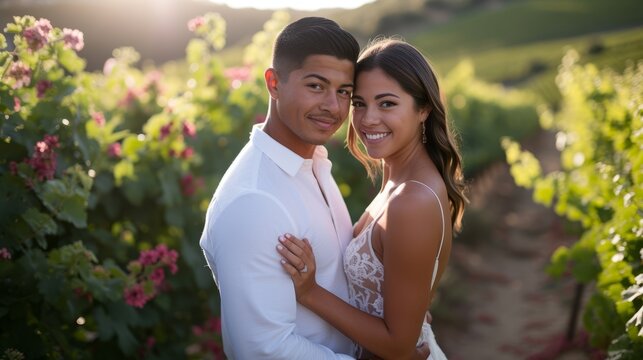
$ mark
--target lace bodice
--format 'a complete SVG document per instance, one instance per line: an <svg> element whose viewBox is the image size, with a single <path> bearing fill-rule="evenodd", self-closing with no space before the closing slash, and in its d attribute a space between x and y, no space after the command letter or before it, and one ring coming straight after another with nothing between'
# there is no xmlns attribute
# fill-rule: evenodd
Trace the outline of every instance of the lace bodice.
<svg viewBox="0 0 643 360"><path fill-rule="evenodd" d="M373 221L366 226L360 234L349 243L345 251L344 260L344 268L347 278L349 286L349 300L352 305L367 313L383 318L383 305L382 288L384 281L384 266L376 256L372 247L371 238L371 232L376 221Z"/></svg>
<svg viewBox="0 0 643 360"><path fill-rule="evenodd" d="M372 244L372 231L380 216L381 212L347 245L344 256L344 269L347 277L349 288L349 301L351 305L367 313L384 318L384 299L382 294L384 282L384 266L375 254ZM436 277L439 263L438 261L444 240L445 227L443 209L439 198L433 189L418 181L411 181L422 185L433 193L437 199L442 217L442 236L433 271L431 285L432 290ZM424 330L420 340L421 342L426 335ZM398 193L394 192L388 201Z"/></svg>

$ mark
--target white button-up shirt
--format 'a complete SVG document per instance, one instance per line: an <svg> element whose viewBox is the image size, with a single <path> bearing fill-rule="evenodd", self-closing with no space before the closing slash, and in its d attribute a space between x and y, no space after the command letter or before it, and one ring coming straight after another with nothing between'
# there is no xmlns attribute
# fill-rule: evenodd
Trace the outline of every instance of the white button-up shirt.
<svg viewBox="0 0 643 360"><path fill-rule="evenodd" d="M292 281L280 264L280 256L276 251L278 236L288 233L310 240L316 259L316 279L319 284L347 302L348 295L347 283L342 264L343 253L352 236L352 225L346 206L330 171L332 165L323 146L317 146L312 159L304 159L268 136L258 124L253 129L249 141L226 172L219 185L208 208L204 230L200 242L220 293L223 343L226 354L230 359L350 359L352 342L326 322L309 310L297 303Z"/></svg>

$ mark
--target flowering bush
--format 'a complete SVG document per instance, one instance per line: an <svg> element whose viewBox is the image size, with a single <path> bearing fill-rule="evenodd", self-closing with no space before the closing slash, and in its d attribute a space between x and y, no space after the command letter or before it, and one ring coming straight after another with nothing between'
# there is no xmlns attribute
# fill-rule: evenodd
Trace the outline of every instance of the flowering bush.
<svg viewBox="0 0 643 360"><path fill-rule="evenodd" d="M267 108L258 71L226 72L215 53L224 45L225 22L217 14L207 14L188 23L195 36L187 46L185 60L142 70L136 67L139 56L132 48L116 49L99 74L84 71L84 61L76 54L85 44L80 30L55 28L48 20L24 16L7 25L3 33L12 36L13 49L9 51L6 37L0 34L0 209L0 278L4 287L0 299L0 352L13 358L107 359L133 357L158 358L222 358L216 289L199 248L198 243L209 198L223 172L247 138L248 129ZM253 51L270 52L270 47L254 45ZM288 20L279 14L270 24ZM241 69L255 69L252 63Z"/></svg>

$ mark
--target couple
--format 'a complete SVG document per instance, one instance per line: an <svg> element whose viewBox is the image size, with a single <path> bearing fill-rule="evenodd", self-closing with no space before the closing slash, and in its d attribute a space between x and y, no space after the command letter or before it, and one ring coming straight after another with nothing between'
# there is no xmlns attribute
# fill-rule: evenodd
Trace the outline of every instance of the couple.
<svg viewBox="0 0 643 360"><path fill-rule="evenodd" d="M273 47L272 67L265 71L265 81L271 99L265 124L253 126L249 141L223 176L210 204L200 244L220 292L224 350L230 359L327 359L380 358L389 359L422 358L445 359L424 317L449 258L452 230L459 226L465 203L460 157L450 132L435 75L422 55L413 47L401 41L383 40L373 43L360 54L357 40L331 20L310 16L287 25L278 36ZM353 114L347 140L349 149L374 178L381 166L382 187L354 227L332 174L326 150L322 145L338 130L347 117L352 102ZM368 154L359 150L361 141Z"/></svg>

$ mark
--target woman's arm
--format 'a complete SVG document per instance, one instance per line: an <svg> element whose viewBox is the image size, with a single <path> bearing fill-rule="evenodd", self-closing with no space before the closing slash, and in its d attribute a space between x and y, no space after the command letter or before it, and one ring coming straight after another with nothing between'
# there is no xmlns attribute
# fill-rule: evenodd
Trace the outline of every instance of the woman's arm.
<svg viewBox="0 0 643 360"><path fill-rule="evenodd" d="M384 319L361 311L317 285L314 279L315 265L314 255L309 243L298 239L292 236L279 238L283 246L277 250L284 257L282 264L293 280L298 301L349 337L380 357L400 359L417 357L416 345L429 301L429 289L434 262L441 236L441 219L436 198L416 193L406 195L402 192L390 202L387 211L378 223L381 229L380 234L384 249L385 278L383 291L384 301ZM305 264L308 272L299 272Z"/></svg>

